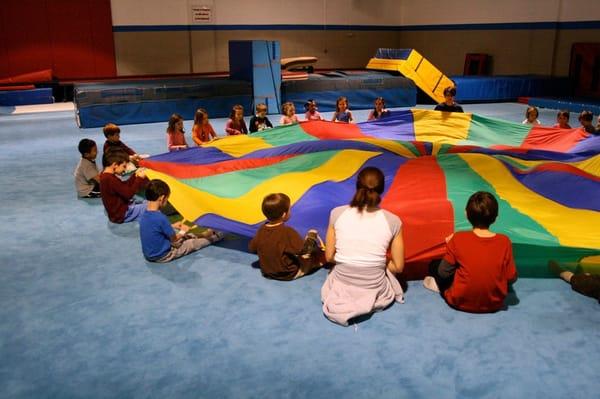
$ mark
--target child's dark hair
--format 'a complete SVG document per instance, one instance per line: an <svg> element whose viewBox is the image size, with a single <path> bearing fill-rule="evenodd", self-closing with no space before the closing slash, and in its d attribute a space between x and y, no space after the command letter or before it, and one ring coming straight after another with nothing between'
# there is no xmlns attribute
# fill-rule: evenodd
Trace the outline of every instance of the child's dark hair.
<svg viewBox="0 0 600 399"><path fill-rule="evenodd" d="M498 203L495 197L490 192L480 191L472 194L467 203L466 208L467 218L473 227L486 229L495 222L498 214Z"/></svg>
<svg viewBox="0 0 600 399"><path fill-rule="evenodd" d="M168 124L167 132L175 132L176 130L175 126L178 122L183 121L184 121L183 117L181 115L177 113L173 113L169 119Z"/></svg>
<svg viewBox="0 0 600 399"><path fill-rule="evenodd" d="M383 105L384 108L385 106L385 101L383 97L377 97L374 102L374 103L378 103L376 102L381 101ZM373 111L373 115L377 118L379 115L379 111L378 113L376 106Z"/></svg>
<svg viewBox="0 0 600 399"><path fill-rule="evenodd" d="M111 123L107 123L104 127L103 130L104 136L107 138L116 134L119 134L120 132L120 128L115 124Z"/></svg>
<svg viewBox="0 0 600 399"><path fill-rule="evenodd" d="M290 208L291 200L286 194L282 193L273 193L268 195L263 199L262 206L262 211L266 218L270 221L275 221L281 219L284 213L288 212Z"/></svg>
<svg viewBox="0 0 600 399"><path fill-rule="evenodd" d="M361 211L366 208L373 208L378 206L381 201L381 195L384 191L385 185L384 175L380 169L373 167L366 167L359 172L356 184L356 191L349 206L358 208Z"/></svg>
<svg viewBox="0 0 600 399"><path fill-rule="evenodd" d="M241 110L243 116L243 113L244 109L242 105L236 104L238 105L234 105L232 109L229 117L231 118L229 119L235 120L236 112L237 110Z"/></svg>
<svg viewBox="0 0 600 399"><path fill-rule="evenodd" d="M93 148L96 147L96 143L93 140L85 138L80 141L78 145L78 149L80 153L82 156L86 154L90 153Z"/></svg>
<svg viewBox="0 0 600 399"><path fill-rule="evenodd" d="M311 105L314 105L316 108L317 104L316 101L313 99L308 99L304 105L305 111L308 111Z"/></svg>
<svg viewBox="0 0 600 399"><path fill-rule="evenodd" d="M204 119L207 118L208 118L208 114L206 110L202 108L198 108L195 113L194 118L194 124L197 125L202 125Z"/></svg>
<svg viewBox="0 0 600 399"><path fill-rule="evenodd" d="M567 120L568 121L570 117L570 115L569 111L565 110L560 110L557 115L557 119L561 117L565 117Z"/></svg>
<svg viewBox="0 0 600 399"><path fill-rule="evenodd" d="M340 96L336 101L336 112L340 112L339 105L343 100L344 103L345 101L348 107L348 101L346 97L344 96Z"/></svg>
<svg viewBox="0 0 600 399"><path fill-rule="evenodd" d="M451 86L444 88L443 95L446 96L450 96L455 97L456 95L456 88Z"/></svg>
<svg viewBox="0 0 600 399"><path fill-rule="evenodd" d="M533 106L529 106L526 110L525 115L526 118L529 118L530 114L530 113L535 112L537 119L539 116L539 112L537 108L538 107Z"/></svg>
<svg viewBox="0 0 600 399"><path fill-rule="evenodd" d="M103 166L106 167L116 163L116 164L127 163L129 160L129 155L124 151L120 149L114 149L106 152L103 156Z"/></svg>
<svg viewBox="0 0 600 399"><path fill-rule="evenodd" d="M593 119L593 113L590 111L585 110L581 112L579 116L579 121L587 121L591 122Z"/></svg>
<svg viewBox="0 0 600 399"><path fill-rule="evenodd" d="M168 185L163 181L159 179L152 179L148 184L145 190L145 196L148 201L154 201L158 200L160 196L168 196L170 193L170 189Z"/></svg>

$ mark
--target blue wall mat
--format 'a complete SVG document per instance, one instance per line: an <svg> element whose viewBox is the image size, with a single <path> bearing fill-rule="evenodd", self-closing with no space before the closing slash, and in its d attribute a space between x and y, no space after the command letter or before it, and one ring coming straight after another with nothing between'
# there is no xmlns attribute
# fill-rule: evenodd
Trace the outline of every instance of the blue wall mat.
<svg viewBox="0 0 600 399"><path fill-rule="evenodd" d="M565 110L576 113L579 113L585 110L591 111L596 115L600 115L600 102L591 100L581 99L559 98L542 98L534 97L529 99L528 104L542 108L547 108L561 110ZM577 117L571 123L577 125Z"/></svg>
<svg viewBox="0 0 600 399"><path fill-rule="evenodd" d="M54 102L51 88L35 88L37 89L8 91L0 91L0 106L32 105L35 104L49 104Z"/></svg>
<svg viewBox="0 0 600 399"><path fill-rule="evenodd" d="M109 122L115 123L120 125L159 122L167 122L172 113L178 113L188 120L193 120L195 112L198 108L204 108L209 113L209 118L216 117L227 117L234 105L240 104L247 110L251 110L252 99L250 95L221 97L156 101L137 102L94 105L78 108L76 112L79 126L85 128L100 127Z"/></svg>
<svg viewBox="0 0 600 399"><path fill-rule="evenodd" d="M456 98L458 102L481 102L504 101L513 101L520 97L543 96L565 96L569 95L570 89L568 78L554 78L546 76L528 75L523 76L454 76L450 78L456 83L457 89L457 94Z"/></svg>

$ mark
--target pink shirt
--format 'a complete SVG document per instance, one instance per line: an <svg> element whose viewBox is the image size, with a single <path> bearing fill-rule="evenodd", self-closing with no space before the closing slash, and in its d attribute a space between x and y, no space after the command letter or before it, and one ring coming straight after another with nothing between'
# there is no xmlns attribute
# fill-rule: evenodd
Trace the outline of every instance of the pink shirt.
<svg viewBox="0 0 600 399"><path fill-rule="evenodd" d="M318 111L314 111L312 114L309 110L307 113L306 111L305 118L307 120L323 120L323 119Z"/></svg>
<svg viewBox="0 0 600 399"><path fill-rule="evenodd" d="M290 117L286 116L285 115L281 117L280 122L281 125L288 125L299 122L297 117L295 114Z"/></svg>
<svg viewBox="0 0 600 399"><path fill-rule="evenodd" d="M226 124L225 130L228 135L248 134L248 130L244 120L243 119L239 121L234 121L233 119L229 119Z"/></svg>
<svg viewBox="0 0 600 399"><path fill-rule="evenodd" d="M561 128L560 124L557 123L553 125L553 128ZM571 129L571 127L568 123L567 126L566 125L565 129Z"/></svg>
<svg viewBox="0 0 600 399"><path fill-rule="evenodd" d="M167 140L168 150L171 151L178 150L177 146L186 146L187 148L187 144L185 138L184 133L180 131L175 131L173 132L167 132Z"/></svg>
<svg viewBox="0 0 600 399"><path fill-rule="evenodd" d="M210 141L212 139L216 138L216 134L211 124L209 123L200 125L194 124L192 131L192 138L197 145L202 145L202 143Z"/></svg>

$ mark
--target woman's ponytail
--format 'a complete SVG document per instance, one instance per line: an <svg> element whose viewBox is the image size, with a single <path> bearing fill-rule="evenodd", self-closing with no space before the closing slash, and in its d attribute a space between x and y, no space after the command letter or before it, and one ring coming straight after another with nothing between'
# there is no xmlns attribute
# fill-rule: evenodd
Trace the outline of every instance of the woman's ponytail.
<svg viewBox="0 0 600 399"><path fill-rule="evenodd" d="M384 175L378 168L372 167L367 167L360 171L357 180L355 193L350 204L351 207L355 207L362 211L366 208L375 208L381 203L381 195L385 189Z"/></svg>

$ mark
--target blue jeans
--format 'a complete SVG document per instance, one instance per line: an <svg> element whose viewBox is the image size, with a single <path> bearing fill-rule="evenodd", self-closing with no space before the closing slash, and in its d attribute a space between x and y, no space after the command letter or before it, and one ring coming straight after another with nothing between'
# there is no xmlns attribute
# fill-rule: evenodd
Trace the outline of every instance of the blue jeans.
<svg viewBox="0 0 600 399"><path fill-rule="evenodd" d="M147 207L147 201L143 201L142 203L133 203L129 204L127 211L124 218L123 223L131 222L134 221L138 220L145 211Z"/></svg>

